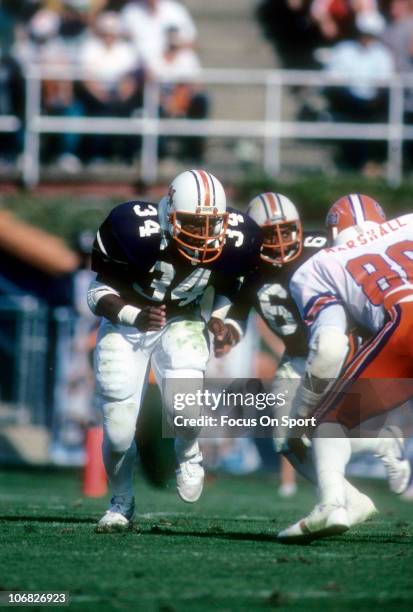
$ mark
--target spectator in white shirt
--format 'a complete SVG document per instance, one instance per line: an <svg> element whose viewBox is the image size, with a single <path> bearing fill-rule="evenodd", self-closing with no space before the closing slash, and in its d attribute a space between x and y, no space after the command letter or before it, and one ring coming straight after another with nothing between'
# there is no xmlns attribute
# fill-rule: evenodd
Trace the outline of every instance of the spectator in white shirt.
<svg viewBox="0 0 413 612"><path fill-rule="evenodd" d="M345 96L349 96L357 106L365 106L364 103L375 103L380 97L380 93L376 85L372 85L371 81L379 77L385 79L394 73L394 62L391 52L377 38L384 31L384 19L378 13L366 15L361 15L356 18L357 39L340 42L332 48L330 58L326 68L331 75L346 76L351 77L352 83L340 93Z"/></svg>
<svg viewBox="0 0 413 612"><path fill-rule="evenodd" d="M69 50L63 38L60 34L61 20L57 12L47 9L39 9L31 18L27 32L19 30L18 36L11 52L24 70L31 64L37 64L47 67L55 67L60 71L70 68L72 60ZM73 84L70 80L60 80L53 78L42 81L42 111L49 115L66 116L66 117L82 115L82 107L75 98ZM57 134L44 136L42 140L42 157L44 161L52 161L56 158L62 169L71 172L77 171L81 165L78 157L80 145L80 136L76 134Z"/></svg>
<svg viewBox="0 0 413 612"><path fill-rule="evenodd" d="M168 83L172 81L190 83L196 81L199 77L201 70L201 64L198 56L194 49L187 47L178 29L172 27L167 30L165 41L165 47L162 54L151 57L146 66L149 75L153 78L164 83Z"/></svg>
<svg viewBox="0 0 413 612"><path fill-rule="evenodd" d="M121 79L133 71L139 65L130 43L122 38L121 24L116 13L106 12L98 16L96 23L96 36L91 36L85 42L80 52L80 66L91 76L85 80L84 85L96 102L103 104L112 102L114 97L117 97L119 86Z"/></svg>
<svg viewBox="0 0 413 612"><path fill-rule="evenodd" d="M85 70L86 76L82 83L81 94L87 113L96 116L129 116L142 104L142 70L131 43L123 39L122 25L118 15L114 12L108 11L100 14L97 18L95 26L96 36L91 35L84 44L80 54L80 65ZM92 157L106 157L114 153L113 148L122 143L129 142L123 138L119 139L101 136L89 140L92 150L88 153ZM130 157L130 152L125 156Z"/></svg>
<svg viewBox="0 0 413 612"><path fill-rule="evenodd" d="M133 0L125 6L121 12L124 27L128 29L131 39L135 46L138 53L143 59L144 63L151 63L153 58L161 56L167 44L167 32L169 28L174 28L179 31L182 42L187 46L193 46L195 41L197 32L193 20L185 7L175 0Z"/></svg>
<svg viewBox="0 0 413 612"><path fill-rule="evenodd" d="M356 19L356 27L357 35L355 40L344 41L332 47L329 61L326 67L327 72L333 76L343 76L352 78L350 84L345 86L332 87L327 90L332 114L334 118L347 122L371 122L383 120L387 109L388 94L386 90L377 86L371 81L379 79L386 79L394 73L394 62L391 52L377 39L383 32L385 23L383 17L379 13L359 14ZM356 169L370 168L372 164L366 165L374 156L377 160L382 158L382 152L379 145L366 142L351 142L342 144L343 162Z"/></svg>
<svg viewBox="0 0 413 612"><path fill-rule="evenodd" d="M201 65L198 57L194 50L188 47L180 31L174 27L170 27L165 34L166 46L162 55L153 57L147 68L149 77L161 83L160 115L164 117L175 118L204 119L207 115L209 104L207 96L202 90L199 80ZM178 138L180 146L180 157L194 163L200 163L202 159L205 139L197 137ZM168 142L178 139L168 138L161 138L159 154L163 158L167 153Z"/></svg>

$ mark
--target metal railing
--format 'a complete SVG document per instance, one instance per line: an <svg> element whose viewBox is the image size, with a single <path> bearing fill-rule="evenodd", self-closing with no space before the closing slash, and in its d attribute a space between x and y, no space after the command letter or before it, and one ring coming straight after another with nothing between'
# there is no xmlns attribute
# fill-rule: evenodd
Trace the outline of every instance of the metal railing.
<svg viewBox="0 0 413 612"><path fill-rule="evenodd" d="M140 116L127 118L61 117L43 115L41 109L41 81L45 79L68 80L78 80L91 76L80 69L31 65L26 72L26 106L23 180L28 187L38 184L40 173L40 138L42 134L51 133L103 134L120 135L138 135L142 137L141 168L141 178L148 183L155 181L158 174L158 139L162 136L194 136L224 138L232 137L257 139L263 142L263 169L270 175L278 175L282 167L281 141L296 139L333 141L348 140L387 141L387 160L386 177L389 184L396 186L401 183L403 170L403 140L413 140L413 128L404 125L404 99L406 90L413 87L413 75L396 75L388 79L370 79L367 84L389 90L389 108L387 121L380 123L347 123L335 121L311 121L287 120L283 115L284 91L290 87L337 87L356 84L351 77L335 77L319 71L252 70L203 69L199 81L206 85L245 86L261 86L265 93L265 107L262 118L255 120L227 119L168 119L159 117L160 84L147 81L144 87L143 106Z"/></svg>
<svg viewBox="0 0 413 612"><path fill-rule="evenodd" d="M2 370L0 380L0 423L4 421L17 424L29 423L38 425L46 423L47 403L47 374L48 370L47 357L47 310L40 301L29 295L5 295L0 297L0 360L2 364Z"/></svg>
<svg viewBox="0 0 413 612"><path fill-rule="evenodd" d="M79 384L74 375L74 369L78 379L87 378L88 362L87 352L76 347L80 339L83 343L91 327L90 320L79 315L71 307L61 307L51 308L43 301L22 291L11 281L0 275L0 424L29 424L53 427L57 415L65 411L72 398L69 390Z"/></svg>

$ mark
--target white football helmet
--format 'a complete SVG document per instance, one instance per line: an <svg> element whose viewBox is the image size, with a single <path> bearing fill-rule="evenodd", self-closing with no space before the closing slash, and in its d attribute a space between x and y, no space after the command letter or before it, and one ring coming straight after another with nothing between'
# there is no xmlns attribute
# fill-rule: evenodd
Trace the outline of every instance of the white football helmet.
<svg viewBox="0 0 413 612"><path fill-rule="evenodd" d="M165 226L170 236L176 244L178 252L193 263L210 263L219 257L225 243L228 218L226 210L226 196L222 185L216 177L203 170L190 170L182 173L175 178L170 185L167 197L162 200L160 204L161 225ZM162 223L162 208L164 212L164 223Z"/></svg>
<svg viewBox="0 0 413 612"><path fill-rule="evenodd" d="M263 241L261 249L261 259L274 265L282 265L293 260L299 256L303 248L302 228L300 218L297 209L290 199L281 194L269 192L257 196L248 204L247 213L263 230Z"/></svg>
<svg viewBox="0 0 413 612"><path fill-rule="evenodd" d="M360 194L350 194L342 197L333 204L327 213L326 222L328 233L328 240L330 245L340 245L350 240L354 240L358 235L383 223L386 219L385 214L380 204L375 200L368 196Z"/></svg>

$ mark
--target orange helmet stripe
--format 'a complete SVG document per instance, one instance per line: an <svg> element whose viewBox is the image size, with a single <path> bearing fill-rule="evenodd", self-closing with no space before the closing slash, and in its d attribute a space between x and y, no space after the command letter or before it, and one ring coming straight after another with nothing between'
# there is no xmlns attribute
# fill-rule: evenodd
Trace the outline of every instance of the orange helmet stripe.
<svg viewBox="0 0 413 612"><path fill-rule="evenodd" d="M211 204L211 195L209 182L207 173L203 171L199 170L199 174L201 177L204 187L205 192L205 196L203 205L206 206L210 206Z"/></svg>
<svg viewBox="0 0 413 612"><path fill-rule="evenodd" d="M274 214L275 216L278 211L277 208L277 203L275 195L272 193L268 193L267 195L266 193L271 209L273 216Z"/></svg>
<svg viewBox="0 0 413 612"><path fill-rule="evenodd" d="M259 197L263 203L266 215L269 221L270 220L279 213L277 199L274 193L269 192L260 195Z"/></svg>
<svg viewBox="0 0 413 612"><path fill-rule="evenodd" d="M212 194L213 200L212 204L214 208L215 207L216 201L216 193L214 180L211 174L209 173L207 173L208 176L210 180L210 182L212 186Z"/></svg>

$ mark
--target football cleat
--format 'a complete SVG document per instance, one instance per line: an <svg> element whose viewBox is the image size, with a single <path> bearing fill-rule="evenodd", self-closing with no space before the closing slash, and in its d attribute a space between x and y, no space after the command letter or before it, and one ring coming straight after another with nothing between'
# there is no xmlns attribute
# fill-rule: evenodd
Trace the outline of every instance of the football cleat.
<svg viewBox="0 0 413 612"><path fill-rule="evenodd" d="M374 517L378 512L373 501L366 495L358 492L357 495L353 495L350 504L348 501L346 504L347 513L350 527L364 523Z"/></svg>
<svg viewBox="0 0 413 612"><path fill-rule="evenodd" d="M350 526L350 522L346 508L342 506L330 504L318 504L308 516L278 533L277 538L281 543L290 544L305 544L319 538L327 537L341 534L348 530Z"/></svg>
<svg viewBox="0 0 413 612"><path fill-rule="evenodd" d="M179 496L184 502L193 503L197 501L202 493L205 473L201 463L203 458L201 452L198 452L197 454L187 460L180 463L176 472L177 490Z"/></svg>
<svg viewBox="0 0 413 612"><path fill-rule="evenodd" d="M97 528L98 531L107 531L125 529L128 527L133 516L135 507L134 498L128 499L123 496L114 496L110 501L110 506L98 523Z"/></svg>
<svg viewBox="0 0 413 612"><path fill-rule="evenodd" d="M389 432L391 437L382 437L382 451L375 456L380 458L386 469L389 487L392 492L397 494L401 494L405 492L409 484L411 475L411 468L409 460L404 456L404 440L401 430L396 426L388 426L383 429L383 433Z"/></svg>

